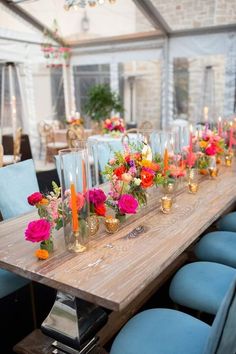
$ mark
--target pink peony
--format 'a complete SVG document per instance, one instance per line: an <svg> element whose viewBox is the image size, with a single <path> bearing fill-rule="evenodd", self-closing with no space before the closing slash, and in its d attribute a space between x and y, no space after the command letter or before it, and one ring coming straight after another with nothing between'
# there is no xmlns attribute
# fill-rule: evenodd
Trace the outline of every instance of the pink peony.
<svg viewBox="0 0 236 354"><path fill-rule="evenodd" d="M212 156L216 155L217 151L217 149L215 145L213 144L209 145L205 150L205 153L210 156Z"/></svg>
<svg viewBox="0 0 236 354"><path fill-rule="evenodd" d="M32 194L27 198L29 204L33 206L34 206L38 203L43 199L43 195L40 192L36 192Z"/></svg>
<svg viewBox="0 0 236 354"><path fill-rule="evenodd" d="M38 219L40 220L36 220L29 223L26 230L25 231L25 239L32 242L41 242L45 240L49 239L51 230L50 222L44 219Z"/></svg>
<svg viewBox="0 0 236 354"><path fill-rule="evenodd" d="M138 201L132 195L128 194L123 194L119 200L118 203L118 207L120 211L121 214L135 214L137 211L138 205Z"/></svg>
<svg viewBox="0 0 236 354"><path fill-rule="evenodd" d="M76 206L78 211L80 211L83 207L85 202L85 198L83 194L78 192L76 195ZM69 206L72 210L72 204L71 199L70 197Z"/></svg>
<svg viewBox="0 0 236 354"><path fill-rule="evenodd" d="M102 191L104 190L94 188L94 189L89 190L89 201L95 205L96 206L102 204L106 201L106 196L104 192Z"/></svg>

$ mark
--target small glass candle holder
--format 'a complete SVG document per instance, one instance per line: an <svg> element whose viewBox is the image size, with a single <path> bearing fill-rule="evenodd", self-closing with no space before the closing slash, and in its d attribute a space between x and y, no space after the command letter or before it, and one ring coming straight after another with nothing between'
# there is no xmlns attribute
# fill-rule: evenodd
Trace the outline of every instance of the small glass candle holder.
<svg viewBox="0 0 236 354"><path fill-rule="evenodd" d="M116 218L112 217L108 217L106 218L105 219L105 227L107 232L111 234L112 234L118 231L120 224L120 220Z"/></svg>
<svg viewBox="0 0 236 354"><path fill-rule="evenodd" d="M231 153L226 153L225 156L225 166L230 167L232 166L233 154Z"/></svg>
<svg viewBox="0 0 236 354"><path fill-rule="evenodd" d="M173 182L170 182L164 183L163 188L164 193L167 194L174 194L176 190L177 183L174 179Z"/></svg>
<svg viewBox="0 0 236 354"><path fill-rule="evenodd" d="M209 167L208 169L209 175L211 179L215 179L218 175L219 171L219 168L215 166L216 167Z"/></svg>
<svg viewBox="0 0 236 354"><path fill-rule="evenodd" d="M186 176L188 183L189 183L196 180L198 177L198 170L195 168L188 168L186 172Z"/></svg>
<svg viewBox="0 0 236 354"><path fill-rule="evenodd" d="M166 214L169 213L172 207L173 203L173 201L171 197L166 195L161 198L161 211Z"/></svg>
<svg viewBox="0 0 236 354"><path fill-rule="evenodd" d="M189 193L194 194L196 194L198 191L199 187L199 183L197 182L189 182L188 186L189 192Z"/></svg>
<svg viewBox="0 0 236 354"><path fill-rule="evenodd" d="M59 153L60 157L60 170L61 188L63 216L63 225L65 244L68 251L77 253L81 253L87 250L90 234L89 219L90 213L89 206L88 193L87 193L89 184L88 161L88 156L86 146L85 144L84 147L61 150Z"/></svg>

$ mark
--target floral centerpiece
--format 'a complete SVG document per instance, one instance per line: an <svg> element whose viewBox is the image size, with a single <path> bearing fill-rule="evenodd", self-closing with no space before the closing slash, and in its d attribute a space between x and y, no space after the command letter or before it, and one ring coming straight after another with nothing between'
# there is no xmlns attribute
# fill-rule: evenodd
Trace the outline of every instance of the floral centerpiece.
<svg viewBox="0 0 236 354"><path fill-rule="evenodd" d="M209 167L212 162L216 163L220 161L220 156L224 155L225 145L225 140L215 132L210 130L206 130L202 135L196 139L196 148L198 152L197 154L198 156L197 162L199 170L203 171Z"/></svg>
<svg viewBox="0 0 236 354"><path fill-rule="evenodd" d="M152 155L150 147L146 144L140 147L125 145L125 149L124 152L115 152L113 158L111 158L103 173L110 182L110 189L106 203L110 207L114 210L117 218L122 219L128 214L135 214L139 208L147 203L147 190L154 185L160 183L161 173L159 173L160 169L159 164L152 160Z"/></svg>
<svg viewBox="0 0 236 354"><path fill-rule="evenodd" d="M48 258L49 252L53 251L53 229L59 230L62 226L61 188L57 186L56 182L52 182L53 191L48 194L43 194L39 192L35 192L28 197L28 203L31 205L36 207L39 215L40 219L31 221L28 225L25 231L25 240L33 242L40 242L40 249L36 251L36 256L40 259L44 259Z"/></svg>
<svg viewBox="0 0 236 354"><path fill-rule="evenodd" d="M81 117L79 112L73 112L73 110L70 116L66 121L66 124L73 126L75 125L79 126L84 124L84 119Z"/></svg>
<svg viewBox="0 0 236 354"><path fill-rule="evenodd" d="M118 135L124 133L125 129L124 121L122 118L116 117L111 117L113 118L108 118L104 121L103 125L103 129L105 134L109 134Z"/></svg>

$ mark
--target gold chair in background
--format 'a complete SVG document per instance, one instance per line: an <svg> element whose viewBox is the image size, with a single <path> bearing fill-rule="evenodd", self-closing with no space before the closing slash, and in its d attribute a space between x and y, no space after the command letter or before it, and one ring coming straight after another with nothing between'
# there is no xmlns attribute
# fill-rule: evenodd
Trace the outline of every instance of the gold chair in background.
<svg viewBox="0 0 236 354"><path fill-rule="evenodd" d="M3 167L3 159L4 151L3 146L4 145L0 144L0 167Z"/></svg>
<svg viewBox="0 0 236 354"><path fill-rule="evenodd" d="M68 128L66 135L68 147L71 148L72 148L76 147L76 143L77 141L81 141L85 140L85 136L84 129L82 126L70 126L72 127Z"/></svg>
<svg viewBox="0 0 236 354"><path fill-rule="evenodd" d="M18 129L17 127L16 135L14 139L13 140L13 150L14 162L19 162L21 160L21 156L20 152L21 146L22 128L20 126Z"/></svg>
<svg viewBox="0 0 236 354"><path fill-rule="evenodd" d="M46 143L46 157L45 162L54 162L54 155L57 155L59 150L60 150L64 149L68 147L67 143L62 142L60 141L56 141L55 138L54 133L54 129L53 125L45 123L44 126L44 131L46 140L45 145Z"/></svg>
<svg viewBox="0 0 236 354"><path fill-rule="evenodd" d="M151 129L149 130L153 129L153 124L149 121L146 120L146 121L141 122L139 126L139 129L142 129L140 130L145 129Z"/></svg>
<svg viewBox="0 0 236 354"><path fill-rule="evenodd" d="M122 143L123 144L126 140L127 138L127 142L130 143L130 139L129 134L138 134L138 129L136 128L133 128L126 130L121 139Z"/></svg>

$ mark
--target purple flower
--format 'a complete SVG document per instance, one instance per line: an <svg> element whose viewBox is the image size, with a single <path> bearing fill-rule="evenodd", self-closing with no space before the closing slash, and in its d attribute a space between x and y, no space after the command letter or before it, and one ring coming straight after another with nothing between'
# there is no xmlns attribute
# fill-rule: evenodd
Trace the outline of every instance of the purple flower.
<svg viewBox="0 0 236 354"><path fill-rule="evenodd" d="M118 207L120 211L120 213L125 214L135 214L137 211L138 205L138 201L132 195L128 194L123 194L119 200L118 203Z"/></svg>
<svg viewBox="0 0 236 354"><path fill-rule="evenodd" d="M89 198L89 202L94 204L96 206L102 204L106 201L106 196L103 190L94 188L94 189L89 190L88 194Z"/></svg>
<svg viewBox="0 0 236 354"><path fill-rule="evenodd" d="M135 167L135 162L132 160L129 161L129 166L131 167Z"/></svg>

